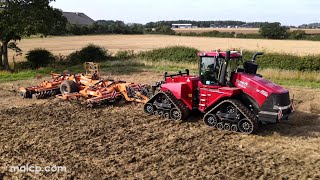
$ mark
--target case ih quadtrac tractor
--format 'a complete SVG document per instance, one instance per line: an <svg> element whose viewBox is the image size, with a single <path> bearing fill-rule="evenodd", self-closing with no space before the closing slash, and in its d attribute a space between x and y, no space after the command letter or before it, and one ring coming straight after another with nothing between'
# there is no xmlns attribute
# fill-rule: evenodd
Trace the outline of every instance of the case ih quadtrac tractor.
<svg viewBox="0 0 320 180"><path fill-rule="evenodd" d="M162 81L153 86L153 94L155 94L144 106L144 111L149 114L160 116L168 119L179 120L186 120L193 110L198 110L205 114L203 120L207 125L218 129L249 134L256 132L259 124L276 123L282 120L287 120L289 115L293 112L292 102L290 98L288 90L282 87L262 78L262 76L256 73L258 67L255 63L256 57L264 53L255 53L251 61L242 62L242 53L235 51L217 52L201 52L198 54L200 58L199 63L199 76L191 76L188 69L185 73L180 72L174 75L169 75L165 72L165 81ZM156 95L155 91L160 86L160 90Z"/></svg>

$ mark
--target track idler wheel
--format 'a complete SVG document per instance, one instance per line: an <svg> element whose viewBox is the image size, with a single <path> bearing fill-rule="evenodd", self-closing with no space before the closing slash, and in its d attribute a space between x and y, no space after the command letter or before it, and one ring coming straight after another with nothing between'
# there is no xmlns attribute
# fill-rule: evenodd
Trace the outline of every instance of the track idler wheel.
<svg viewBox="0 0 320 180"><path fill-rule="evenodd" d="M246 119L243 119L239 121L238 124L239 131L246 134L250 134L253 133L256 127L255 127L254 123L253 123L250 121Z"/></svg>
<svg viewBox="0 0 320 180"><path fill-rule="evenodd" d="M238 132L238 126L235 124L234 123L231 127L231 131L234 132Z"/></svg>
<svg viewBox="0 0 320 180"><path fill-rule="evenodd" d="M144 107L145 114L146 113L150 115L153 115L155 110L154 106L150 103L147 103Z"/></svg>
<svg viewBox="0 0 320 180"><path fill-rule="evenodd" d="M219 119L216 115L210 114L209 114L205 116L203 120L206 125L210 127L216 127L219 121Z"/></svg>
<svg viewBox="0 0 320 180"><path fill-rule="evenodd" d="M220 121L217 125L217 129L220 130L224 130L224 124L221 122Z"/></svg>
<svg viewBox="0 0 320 180"><path fill-rule="evenodd" d="M166 119L170 119L170 115L167 111L166 113L164 113L163 117Z"/></svg>
<svg viewBox="0 0 320 180"><path fill-rule="evenodd" d="M182 116L181 111L177 110L179 109L174 108L172 110L171 108L170 114L170 118L176 121L178 121L182 120Z"/></svg>
<svg viewBox="0 0 320 180"><path fill-rule="evenodd" d="M231 127L229 123L225 123L224 126L224 130L229 131L231 131Z"/></svg>

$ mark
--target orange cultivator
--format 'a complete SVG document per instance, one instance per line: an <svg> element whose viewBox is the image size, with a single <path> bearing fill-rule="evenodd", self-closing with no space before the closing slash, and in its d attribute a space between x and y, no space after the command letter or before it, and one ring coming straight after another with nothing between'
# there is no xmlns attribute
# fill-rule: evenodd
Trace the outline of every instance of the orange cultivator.
<svg viewBox="0 0 320 180"><path fill-rule="evenodd" d="M113 103L123 99L130 102L134 102L145 103L149 100L148 96L150 92L148 90L149 86L144 84L126 83L125 81L103 80L99 75L99 65L91 62L87 62L84 64L86 75L80 74L71 75L66 73L64 74L51 74L53 78L49 81L45 81L39 85L26 88L19 88L19 94L25 98L30 98L34 97L39 99L57 95L58 98L65 100L75 100L86 99L87 106L92 107L98 106L100 105Z"/></svg>
<svg viewBox="0 0 320 180"><path fill-rule="evenodd" d="M49 81L45 81L40 84L36 86L26 87L28 88L21 87L19 90L19 94L24 98L32 98L41 99L56 95L56 94L60 94L60 84L65 80L69 78L70 78L71 75L67 73L59 74L51 73L51 77L53 78Z"/></svg>
<svg viewBox="0 0 320 180"><path fill-rule="evenodd" d="M58 98L65 100L78 100L81 98L86 98L86 103L88 107L94 107L102 105L110 104L124 99L129 102L133 102L146 103L149 99L148 97L149 93L148 89L148 85L142 84L126 83L125 81L103 80L97 81L99 82L94 81L88 84L83 84L83 82L89 82L86 80L84 81L81 76L78 80L76 77L75 81L67 80L69 81L64 81L61 85L61 91L62 95L57 95Z"/></svg>

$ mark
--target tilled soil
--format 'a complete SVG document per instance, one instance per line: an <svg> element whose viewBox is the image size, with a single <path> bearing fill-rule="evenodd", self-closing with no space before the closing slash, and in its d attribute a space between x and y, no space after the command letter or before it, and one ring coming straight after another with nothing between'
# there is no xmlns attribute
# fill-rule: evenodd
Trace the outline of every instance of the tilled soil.
<svg viewBox="0 0 320 180"><path fill-rule="evenodd" d="M78 104L51 99L39 101L29 100L22 100L15 102L18 98L15 93L1 89L0 94L6 94L5 99L10 101L17 106L8 106L8 101L1 102L0 115L0 178L11 179L33 178L38 179L118 179L122 178L135 179L153 178L162 179L185 179L190 178L205 179L277 179L281 178L304 179L320 179L320 119L318 115L299 109L304 107L298 105L298 112L290 118L290 121L274 125L267 125L262 127L257 135L245 135L215 130L205 126L201 119L201 115L194 116L187 122L175 122L146 115L142 111L142 105L133 103L121 106L111 106L94 109L87 108ZM8 166L22 166L27 164L41 166L66 166L67 173L12 173L8 171ZM1 86L6 90L6 85Z"/></svg>

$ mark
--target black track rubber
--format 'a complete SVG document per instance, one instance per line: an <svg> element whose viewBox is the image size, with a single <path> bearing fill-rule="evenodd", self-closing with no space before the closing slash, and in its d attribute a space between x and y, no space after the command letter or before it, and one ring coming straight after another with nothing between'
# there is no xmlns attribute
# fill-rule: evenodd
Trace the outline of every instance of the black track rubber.
<svg viewBox="0 0 320 180"><path fill-rule="evenodd" d="M235 107L236 107L239 112L249 121L253 124L253 131L249 133L245 133L247 134L251 134L257 132L258 128L258 121L257 117L242 104L239 100L233 99L228 99L230 100L225 100L220 103L217 105L207 113L205 114L204 119L208 116L212 114L216 114L214 112L222 105L226 103L230 103Z"/></svg>
<svg viewBox="0 0 320 180"><path fill-rule="evenodd" d="M181 114L181 118L174 120L184 120L188 118L189 114L189 110L184 104L181 100L179 100L169 91L161 91L159 92L151 98L148 102L144 107L145 112L149 114L151 114L146 111L146 106L152 104L152 106L154 102L159 96L164 95L170 102L174 107L169 108L171 109L167 109L169 112L169 114L172 109L177 109L180 113ZM157 111L157 109L154 109L154 111ZM165 112L164 114L166 114Z"/></svg>

